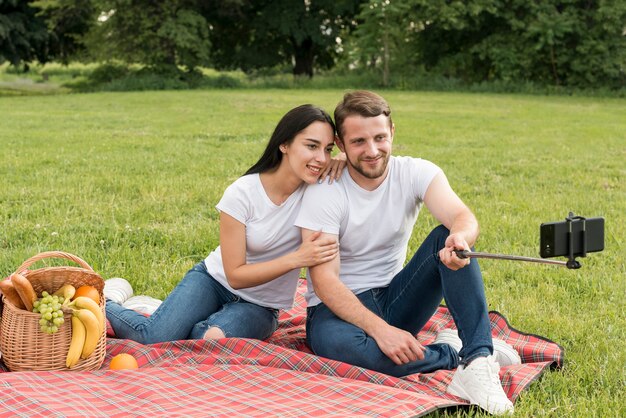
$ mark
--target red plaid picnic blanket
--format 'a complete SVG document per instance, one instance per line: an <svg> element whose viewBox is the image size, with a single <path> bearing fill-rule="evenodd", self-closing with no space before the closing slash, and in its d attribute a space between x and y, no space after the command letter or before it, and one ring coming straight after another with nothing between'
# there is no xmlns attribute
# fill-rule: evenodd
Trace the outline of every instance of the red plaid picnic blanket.
<svg viewBox="0 0 626 418"><path fill-rule="evenodd" d="M0 405L0 416L133 416L243 416L252 417L283 416L381 416L386 417L421 416L437 409L467 404L445 392L453 371L442 371L397 378L313 355L305 344L305 309L301 285L296 304L290 311L281 313L279 329L268 341L229 338L216 341L179 341L142 346L134 341L108 338L107 355L101 370L89 372L30 372L0 373L0 385L3 389ZM490 312L493 335L510 343L520 352L524 364L502 368L501 377L506 394L514 401L524 389L550 367L562 367L564 350L557 344L544 338L514 330L500 313ZM423 343L430 343L441 329L455 326L446 307L441 306L417 337ZM139 370L108 371L111 357L123 352L129 353L138 358Z"/></svg>

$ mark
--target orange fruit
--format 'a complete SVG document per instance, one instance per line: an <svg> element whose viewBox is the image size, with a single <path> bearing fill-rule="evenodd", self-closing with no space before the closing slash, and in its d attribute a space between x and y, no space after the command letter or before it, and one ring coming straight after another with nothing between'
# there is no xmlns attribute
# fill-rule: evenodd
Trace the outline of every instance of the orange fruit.
<svg viewBox="0 0 626 418"><path fill-rule="evenodd" d="M111 370L134 369L138 369L138 364L136 359L131 355L126 353L122 353L117 355L112 358L110 364L109 369Z"/></svg>
<svg viewBox="0 0 626 418"><path fill-rule="evenodd" d="M85 285L77 288L75 294L73 298L74 299L80 296L88 297L92 299L97 303L99 304L100 302L100 296L98 291L95 287L87 285Z"/></svg>

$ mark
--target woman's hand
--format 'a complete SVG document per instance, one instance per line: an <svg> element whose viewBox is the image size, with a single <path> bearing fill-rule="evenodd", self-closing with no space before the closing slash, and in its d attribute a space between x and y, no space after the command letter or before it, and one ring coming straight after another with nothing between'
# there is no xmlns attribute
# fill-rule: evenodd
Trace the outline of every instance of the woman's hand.
<svg viewBox="0 0 626 418"><path fill-rule="evenodd" d="M330 159L332 160L329 163L323 171L318 179L318 183L322 183L327 176L328 178L328 183L331 184L334 180L338 180L340 178L344 168L346 165L346 156L343 152Z"/></svg>
<svg viewBox="0 0 626 418"><path fill-rule="evenodd" d="M339 245L335 238L319 238L321 234L321 231L317 231L305 239L299 248L295 253L297 266L301 268L304 267L309 267L328 262L335 258L338 254Z"/></svg>

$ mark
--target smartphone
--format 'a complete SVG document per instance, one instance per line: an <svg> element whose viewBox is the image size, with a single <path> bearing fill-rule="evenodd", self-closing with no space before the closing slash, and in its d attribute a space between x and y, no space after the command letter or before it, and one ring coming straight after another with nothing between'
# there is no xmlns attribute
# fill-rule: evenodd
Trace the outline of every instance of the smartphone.
<svg viewBox="0 0 626 418"><path fill-rule="evenodd" d="M571 224L574 256L582 256L586 245L586 252L596 252L604 250L604 218L600 217L594 218L587 218L584 223L585 231L583 235L583 220L579 219L572 220ZM542 223L540 226L540 257L545 258L563 256L569 256L569 240L568 236L569 228L569 221Z"/></svg>

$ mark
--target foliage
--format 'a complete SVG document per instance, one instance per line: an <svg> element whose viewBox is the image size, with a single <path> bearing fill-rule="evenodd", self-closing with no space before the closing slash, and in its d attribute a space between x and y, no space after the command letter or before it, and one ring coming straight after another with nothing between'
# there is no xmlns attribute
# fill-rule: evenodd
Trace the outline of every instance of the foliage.
<svg viewBox="0 0 626 418"><path fill-rule="evenodd" d="M210 66L219 70L240 70L254 78L279 78L288 72L305 79L334 69L336 75L352 74L367 78L376 71L382 87L411 88L431 78L441 85L474 88L492 83L500 88L511 86L517 92L522 85L552 89L610 89L616 91L626 89L626 2L617 0L469 0L464 2L445 0L227 0L174 0L163 2L148 0L42 0L32 1L0 0L0 63L7 60L14 65L53 60L67 64L71 60L106 62L113 61L150 67L150 82L142 85L168 85L155 80L168 74L180 81L179 68L194 74L194 69Z"/></svg>
<svg viewBox="0 0 626 418"><path fill-rule="evenodd" d="M207 64L210 45L208 37L208 23L196 10L197 6L193 1L175 0L164 2L156 2L149 0L94 0L100 13L98 22L87 35L86 43L91 53L99 60L117 59L129 63L139 63L154 67L170 67L183 66L191 70L198 66Z"/></svg>
<svg viewBox="0 0 626 418"><path fill-rule="evenodd" d="M32 3L35 8L39 9L38 16L46 22L50 39L48 48L54 59L66 65L73 59L85 56L86 52L83 40L84 37L95 23L97 16L97 11L92 0L37 0Z"/></svg>
<svg viewBox="0 0 626 418"><path fill-rule="evenodd" d="M32 1L14 0L0 0L0 64L9 61L12 65L17 66L24 63L27 71L29 62L36 60L44 63L48 60L47 42L49 37L44 20L36 15L37 10L32 7Z"/></svg>
<svg viewBox="0 0 626 418"><path fill-rule="evenodd" d="M329 68L333 66L337 51L337 38L341 32L349 30L353 25L352 20L357 11L359 0L323 0L295 2L291 0L212 0L206 2L202 12L212 26L211 35L213 64L219 69L241 69L246 72L261 68L268 68L284 65L293 66L293 74L312 77L314 68Z"/></svg>
<svg viewBox="0 0 626 418"><path fill-rule="evenodd" d="M414 31L406 17L410 7L409 2L394 0L371 0L361 6L361 10L357 18L358 24L350 43L348 43L347 48L351 65L365 65L374 68L381 67L382 77L382 86L388 87L390 83L390 74L392 67L399 69L411 64L416 64L408 58L411 54L409 45L414 35Z"/></svg>
<svg viewBox="0 0 626 418"><path fill-rule="evenodd" d="M470 82L486 80L521 81L531 81L546 84L597 87L603 85L617 88L626 85L626 37L623 32L626 19L626 3L617 0L593 1L581 0L528 2L524 0L473 0L465 2L450 2L443 0L414 0L413 16L425 27L417 39L416 48L426 69Z"/></svg>

